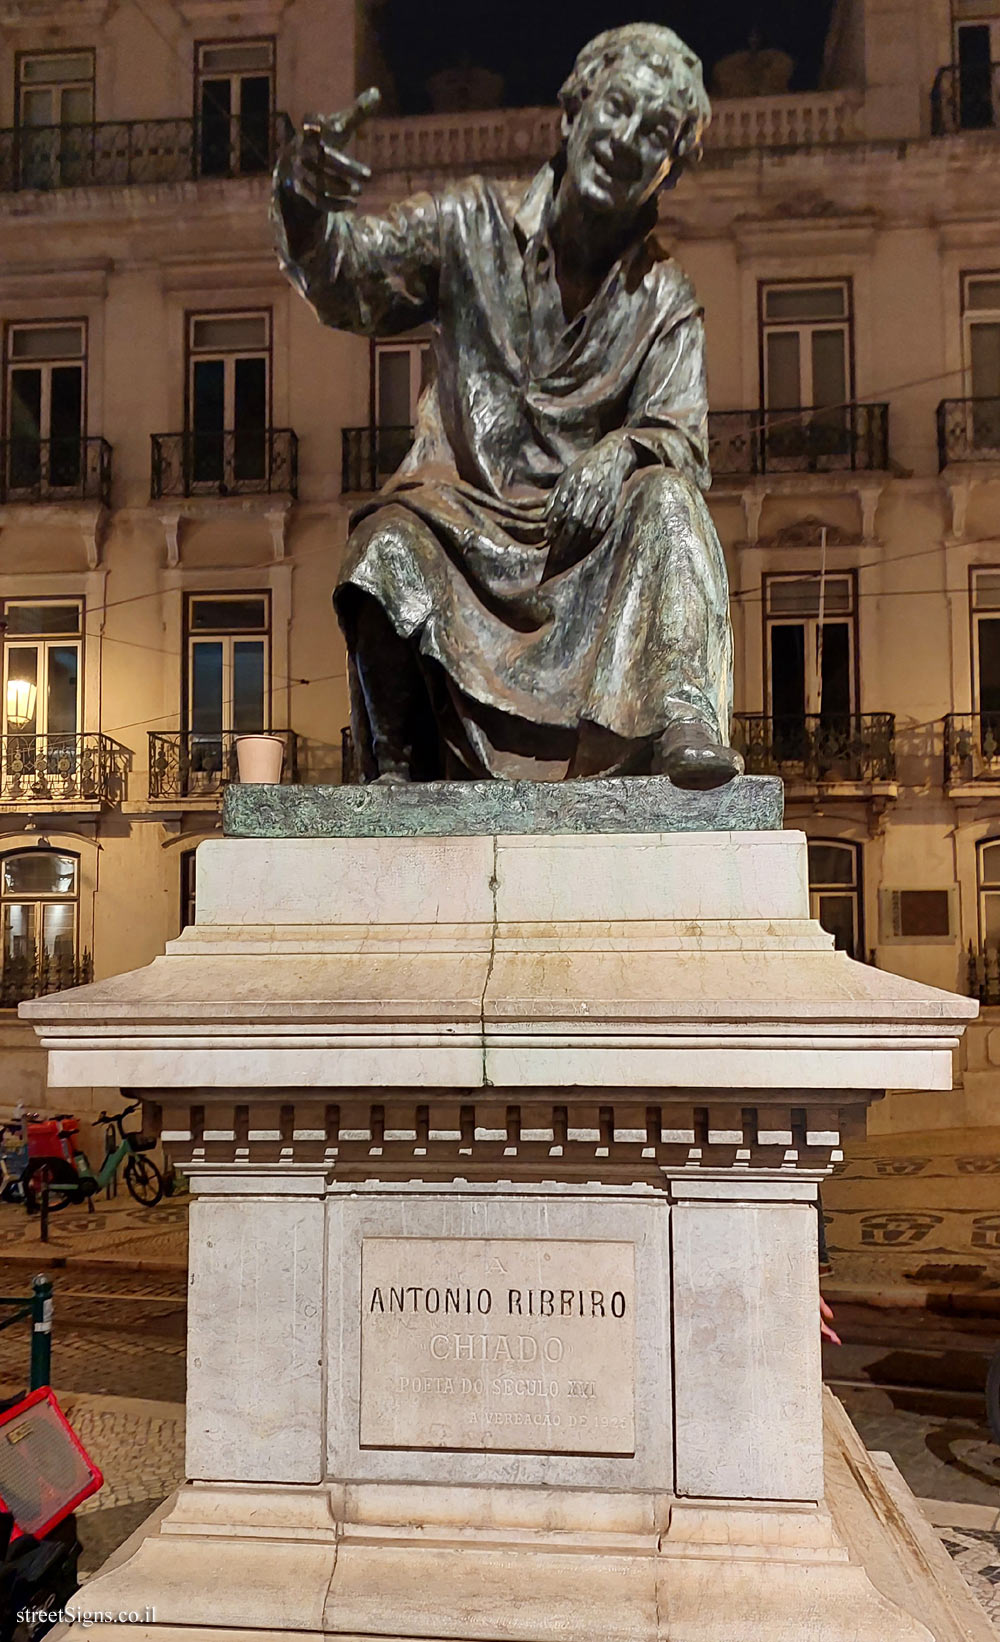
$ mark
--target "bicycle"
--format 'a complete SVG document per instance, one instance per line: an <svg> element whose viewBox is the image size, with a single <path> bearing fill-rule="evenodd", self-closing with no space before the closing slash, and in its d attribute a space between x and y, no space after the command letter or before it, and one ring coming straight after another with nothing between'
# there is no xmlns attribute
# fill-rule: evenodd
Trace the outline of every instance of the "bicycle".
<svg viewBox="0 0 1000 1642"><path fill-rule="evenodd" d="M138 1100L116 1114L100 1113L91 1126L108 1125L111 1131L106 1156L99 1170L94 1171L85 1152L75 1148L71 1161L59 1156L33 1158L21 1178L28 1212L35 1213L43 1187L48 1187L49 1213L61 1210L71 1203L82 1204L112 1182L123 1162L125 1186L136 1202L147 1207L155 1206L164 1195L164 1179L156 1164L145 1154L155 1146L156 1140L124 1129L123 1121L141 1106ZM116 1127L120 1138L117 1144L113 1144L113 1132Z"/></svg>

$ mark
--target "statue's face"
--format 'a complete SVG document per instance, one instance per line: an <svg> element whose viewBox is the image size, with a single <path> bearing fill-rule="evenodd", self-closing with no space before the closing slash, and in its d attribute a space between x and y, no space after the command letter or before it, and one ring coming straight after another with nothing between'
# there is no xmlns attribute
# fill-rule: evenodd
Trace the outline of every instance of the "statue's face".
<svg viewBox="0 0 1000 1642"><path fill-rule="evenodd" d="M678 126L677 111L670 109L664 78L640 64L626 77L611 70L585 101L571 123L567 140L567 170L573 188L592 210L624 216L634 215L648 198L666 181L672 167Z"/></svg>

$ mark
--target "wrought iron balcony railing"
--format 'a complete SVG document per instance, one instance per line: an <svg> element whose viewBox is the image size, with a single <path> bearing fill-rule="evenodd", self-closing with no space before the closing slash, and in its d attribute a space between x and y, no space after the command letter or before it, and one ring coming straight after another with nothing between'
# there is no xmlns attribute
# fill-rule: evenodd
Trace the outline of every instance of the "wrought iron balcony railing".
<svg viewBox="0 0 1000 1642"><path fill-rule="evenodd" d="M220 795L224 787L238 779L236 740L240 732L228 730L214 733L187 731L149 732L149 799L209 798ZM292 784L298 780L298 750L296 733L286 730L266 731L281 738L286 746L281 781Z"/></svg>
<svg viewBox="0 0 1000 1642"><path fill-rule="evenodd" d="M48 803L73 805L97 802L117 805L125 797L131 757L130 750L108 736L98 733L9 734L0 738L0 804L31 804Z"/></svg>
<svg viewBox="0 0 1000 1642"><path fill-rule="evenodd" d="M710 461L714 474L736 476L789 472L880 471L888 467L888 404L855 404L834 409L795 408L777 411L745 410L711 412L709 418ZM410 426L344 428L342 435L342 489L346 492L376 491L396 470L412 444L413 430Z"/></svg>
<svg viewBox="0 0 1000 1642"><path fill-rule="evenodd" d="M89 983L93 980L93 962L90 952L85 948L81 955L76 952L38 950L34 942L28 942L18 951L4 953L0 970L0 1008L15 1008L19 1003Z"/></svg>
<svg viewBox="0 0 1000 1642"><path fill-rule="evenodd" d="M971 397L941 401L937 408L937 421L939 468L943 470L949 463L973 461L1000 462L1000 397Z"/></svg>
<svg viewBox="0 0 1000 1642"><path fill-rule="evenodd" d="M13 437L0 444L0 501L11 503L78 501L98 501L109 507L111 500L111 445L101 437L77 437L42 439Z"/></svg>
<svg viewBox="0 0 1000 1642"><path fill-rule="evenodd" d="M799 472L880 471L888 467L888 403L853 404L829 409L801 407L784 409L717 411L709 415L710 462L714 474L735 476Z"/></svg>
<svg viewBox="0 0 1000 1642"><path fill-rule="evenodd" d="M1000 1005L1000 951L996 947L982 946L977 949L970 939L966 957L966 991L968 996L978 1000L982 1005L995 1006Z"/></svg>
<svg viewBox="0 0 1000 1642"><path fill-rule="evenodd" d="M234 431L203 433L152 434L151 499L219 495L285 494L294 499L298 493L298 438L291 429L256 428Z"/></svg>
<svg viewBox="0 0 1000 1642"><path fill-rule="evenodd" d="M346 428L342 430L342 491L347 492L376 492L395 472L412 444L414 429L408 425Z"/></svg>
<svg viewBox="0 0 1000 1642"><path fill-rule="evenodd" d="M832 714L772 717L761 715L739 714L734 717L733 742L745 758L747 774L780 774L784 779L813 785L895 780L894 714L873 714Z"/></svg>
<svg viewBox="0 0 1000 1642"><path fill-rule="evenodd" d="M1000 782L1000 713L948 714L943 721L944 771L944 782L946 786L976 781Z"/></svg>
<svg viewBox="0 0 1000 1642"><path fill-rule="evenodd" d="M176 183L203 178L224 178L269 173L290 125L285 114L248 118L220 114L209 118L180 118L24 127L0 131L0 191L47 190L81 187Z"/></svg>
<svg viewBox="0 0 1000 1642"><path fill-rule="evenodd" d="M967 131L989 129L1000 125L1000 63L947 64L938 70L931 96L932 131L935 136Z"/></svg>

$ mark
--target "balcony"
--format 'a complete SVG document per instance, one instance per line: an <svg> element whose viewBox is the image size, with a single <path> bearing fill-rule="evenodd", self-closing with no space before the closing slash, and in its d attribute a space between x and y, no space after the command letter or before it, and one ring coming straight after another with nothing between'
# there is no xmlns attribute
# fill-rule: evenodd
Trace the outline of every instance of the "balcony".
<svg viewBox="0 0 1000 1642"><path fill-rule="evenodd" d="M969 131L988 130L1000 126L1000 63L984 63L950 64L939 68L931 96L932 133L937 136Z"/></svg>
<svg viewBox="0 0 1000 1642"><path fill-rule="evenodd" d="M51 190L84 187L170 184L209 178L228 178L269 173L289 125L286 115L278 113L265 120L218 116L208 120L183 118L34 127L0 130L0 191Z"/></svg>
<svg viewBox="0 0 1000 1642"><path fill-rule="evenodd" d="M787 784L812 787L895 782L894 714L841 714L776 717L742 714L734 716L733 743L744 756L748 775L779 774Z"/></svg>
<svg viewBox="0 0 1000 1642"><path fill-rule="evenodd" d="M9 734L0 738L0 804L56 809L119 804L125 797L131 755L129 749L101 733L70 734Z"/></svg>
<svg viewBox="0 0 1000 1642"><path fill-rule="evenodd" d="M937 408L939 470L943 470L951 462L1000 462L1000 397L971 397L941 401Z"/></svg>
<svg viewBox="0 0 1000 1642"><path fill-rule="evenodd" d="M343 428L342 433L342 491L346 493L377 491L395 472L412 444L414 429L410 426Z"/></svg>
<svg viewBox="0 0 1000 1642"><path fill-rule="evenodd" d="M235 431L199 433L184 432L152 435L151 499L156 500L174 497L270 495L275 494L298 498L298 438L291 429L252 428Z"/></svg>
<svg viewBox="0 0 1000 1642"><path fill-rule="evenodd" d="M206 733L186 731L149 732L149 800L168 801L218 799L225 786L238 780L236 741L239 732L229 730L216 733ZM284 783L298 782L298 747L296 733L286 730L266 732L281 737L286 745L282 777Z"/></svg>
<svg viewBox="0 0 1000 1642"><path fill-rule="evenodd" d="M827 409L803 407L774 410L714 411L708 416L711 471L721 477L746 477L792 473L883 471L888 467L888 404L874 402Z"/></svg>
<svg viewBox="0 0 1000 1642"><path fill-rule="evenodd" d="M511 172L537 166L560 148L560 111L552 106L431 115L368 121L358 134L358 155L377 173L494 171ZM712 121L706 134L707 152L793 148L854 142L863 139L860 121L861 97L850 90L715 100Z"/></svg>
<svg viewBox="0 0 1000 1642"><path fill-rule="evenodd" d="M948 714L943 721L944 769L945 789L983 782L994 784L1000 783L1000 713L986 714Z"/></svg>
<svg viewBox="0 0 1000 1642"><path fill-rule="evenodd" d="M0 502L18 504L92 501L111 506L111 445L102 437L60 437L52 439L13 438L0 443Z"/></svg>

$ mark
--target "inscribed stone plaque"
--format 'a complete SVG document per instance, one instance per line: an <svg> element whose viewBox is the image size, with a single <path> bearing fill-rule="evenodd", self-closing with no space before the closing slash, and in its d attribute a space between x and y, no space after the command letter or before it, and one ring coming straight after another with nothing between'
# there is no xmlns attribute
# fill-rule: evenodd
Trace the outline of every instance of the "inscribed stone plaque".
<svg viewBox="0 0 1000 1642"><path fill-rule="evenodd" d="M634 1451L635 1287L634 1245L630 1242L428 1238L365 1238L362 1247L360 1444L364 1447L631 1455Z"/></svg>

